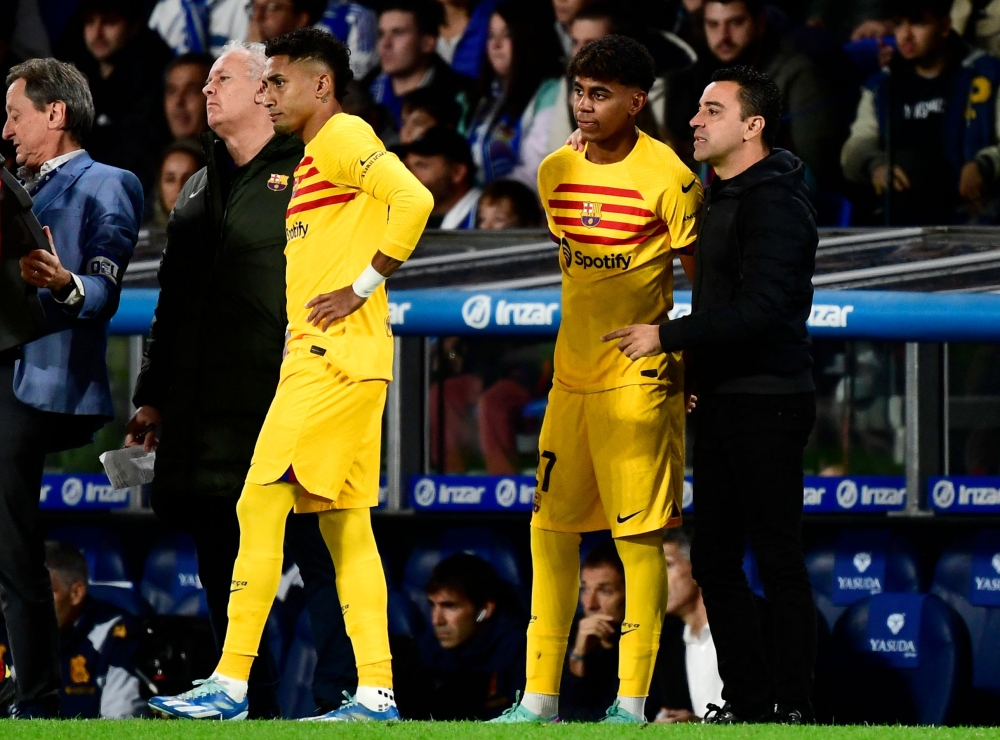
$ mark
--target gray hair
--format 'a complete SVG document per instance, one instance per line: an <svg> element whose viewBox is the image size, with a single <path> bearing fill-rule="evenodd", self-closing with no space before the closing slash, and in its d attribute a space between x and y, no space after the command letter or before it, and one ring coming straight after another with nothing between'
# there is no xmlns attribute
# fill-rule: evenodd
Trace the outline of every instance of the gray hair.
<svg viewBox="0 0 1000 740"><path fill-rule="evenodd" d="M25 79L25 94L39 112L48 105L61 100L65 105L65 129L77 144L81 144L92 128L95 116L94 103L87 79L74 65L51 58L34 58L12 67L6 78L6 84L8 88L18 79Z"/></svg>
<svg viewBox="0 0 1000 740"><path fill-rule="evenodd" d="M664 544L674 544L689 562L691 558L691 545L692 539L688 530L683 527L678 527L665 530L663 538Z"/></svg>
<svg viewBox="0 0 1000 740"><path fill-rule="evenodd" d="M230 40L223 47L220 57L231 52L240 52L245 56L250 77L255 80L263 77L267 62L267 58L265 54L265 44L257 42L246 42L235 40Z"/></svg>

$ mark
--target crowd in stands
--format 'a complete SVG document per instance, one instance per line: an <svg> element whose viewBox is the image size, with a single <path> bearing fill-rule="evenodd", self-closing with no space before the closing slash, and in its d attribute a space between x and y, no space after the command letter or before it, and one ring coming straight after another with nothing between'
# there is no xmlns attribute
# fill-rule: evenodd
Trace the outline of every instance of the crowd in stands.
<svg viewBox="0 0 1000 740"><path fill-rule="evenodd" d="M368 121L387 145L396 149L435 195L434 228L459 229L538 226L534 208L527 205L541 160L563 144L574 128L566 63L585 43L616 32L642 40L656 60L658 77L638 124L646 133L668 143L707 183L714 174L693 160L690 120L705 84L719 67L743 63L771 74L783 94L784 113L780 144L804 161L821 225L996 223L1000 175L1000 121L997 90L1000 73L1000 1L978 0L554 0L375 0L11 0L0 11L0 65L4 70L27 57L52 55L74 63L88 78L96 106L96 122L86 147L95 160L128 169L138 176L147 194L147 224L164 225L178 185L202 163L197 139L208 131L201 89L212 61L229 39L264 41L308 24L325 29L349 45L354 75L345 108Z"/></svg>

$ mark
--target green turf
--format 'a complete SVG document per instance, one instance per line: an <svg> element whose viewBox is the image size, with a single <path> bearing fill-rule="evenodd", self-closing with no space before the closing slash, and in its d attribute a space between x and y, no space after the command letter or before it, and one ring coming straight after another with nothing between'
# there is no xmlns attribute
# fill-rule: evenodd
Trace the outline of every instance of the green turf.
<svg viewBox="0 0 1000 740"><path fill-rule="evenodd" d="M335 738L339 740L581 740L619 740L625 738L684 740L728 740L737 738L755 740L981 740L1000 738L1000 730L987 728L850 727L821 727L749 726L719 727L699 725L652 725L642 728L569 723L552 726L493 726L476 723L448 723L406 722L388 726L356 724L347 725L311 724L292 722L241 722L233 723L151 720L107 721L5 721L0 721L0 739L7 740L199 740L293 740L312 738Z"/></svg>

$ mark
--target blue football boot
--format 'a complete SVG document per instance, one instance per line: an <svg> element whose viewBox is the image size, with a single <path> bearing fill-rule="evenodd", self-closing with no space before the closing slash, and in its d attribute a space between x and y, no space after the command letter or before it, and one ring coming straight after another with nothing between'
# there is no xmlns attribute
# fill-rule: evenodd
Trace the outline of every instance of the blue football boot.
<svg viewBox="0 0 1000 740"><path fill-rule="evenodd" d="M345 699L339 708L318 716L304 718L299 721L316 722L391 722L402 720L396 706L386 704L386 709L382 711L371 710L356 700L356 696L352 696L344 690Z"/></svg>
<svg viewBox="0 0 1000 740"><path fill-rule="evenodd" d="M194 688L176 696L155 696L148 703L154 714L168 718L226 720L230 721L246 719L248 711L248 702L246 698L241 701L234 700L216 679L194 680Z"/></svg>

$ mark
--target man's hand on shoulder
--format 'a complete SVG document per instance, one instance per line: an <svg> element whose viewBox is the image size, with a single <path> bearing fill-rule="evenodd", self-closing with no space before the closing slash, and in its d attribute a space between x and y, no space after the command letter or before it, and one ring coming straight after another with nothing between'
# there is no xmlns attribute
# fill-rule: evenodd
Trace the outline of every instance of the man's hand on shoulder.
<svg viewBox="0 0 1000 740"><path fill-rule="evenodd" d="M359 297L351 285L345 287L326 294L322 294L309 301L305 307L311 310L307 318L308 322L325 332L331 324L348 316L363 306L367 299Z"/></svg>
<svg viewBox="0 0 1000 740"><path fill-rule="evenodd" d="M602 342L608 342L618 340L617 348L631 360L658 355L663 352L659 334L659 327L654 325L635 325L614 331L601 337Z"/></svg>

